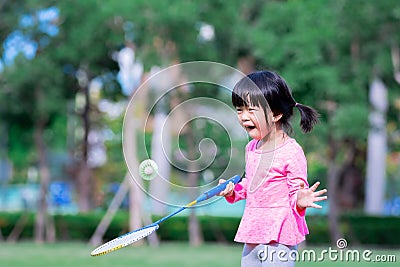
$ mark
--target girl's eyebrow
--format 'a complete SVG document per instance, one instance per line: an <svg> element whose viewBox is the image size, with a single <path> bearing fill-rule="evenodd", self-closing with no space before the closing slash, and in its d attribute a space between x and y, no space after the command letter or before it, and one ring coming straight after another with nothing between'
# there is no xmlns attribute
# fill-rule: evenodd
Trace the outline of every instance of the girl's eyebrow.
<svg viewBox="0 0 400 267"><path fill-rule="evenodd" d="M254 105L249 105L248 108L254 109L258 109L261 107Z"/></svg>

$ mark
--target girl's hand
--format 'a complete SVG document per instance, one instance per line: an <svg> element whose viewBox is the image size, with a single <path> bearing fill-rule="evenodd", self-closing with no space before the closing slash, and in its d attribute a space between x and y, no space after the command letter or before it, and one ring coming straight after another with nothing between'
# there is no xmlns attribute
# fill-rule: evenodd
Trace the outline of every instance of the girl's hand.
<svg viewBox="0 0 400 267"><path fill-rule="evenodd" d="M217 194L219 196L231 196L233 193L234 188L234 184L231 182L229 182L224 190ZM221 184L227 181L223 179L220 179L219 182L219 184Z"/></svg>
<svg viewBox="0 0 400 267"><path fill-rule="evenodd" d="M303 181L301 181L300 186L300 188L297 193L297 206L299 209L303 209L309 207L311 207L320 209L323 207L314 203L317 202L322 201L327 199L327 196L320 196L327 192L327 190L325 189L315 192L317 188L320 184L320 182L316 182L313 186L307 189L306 189Z"/></svg>

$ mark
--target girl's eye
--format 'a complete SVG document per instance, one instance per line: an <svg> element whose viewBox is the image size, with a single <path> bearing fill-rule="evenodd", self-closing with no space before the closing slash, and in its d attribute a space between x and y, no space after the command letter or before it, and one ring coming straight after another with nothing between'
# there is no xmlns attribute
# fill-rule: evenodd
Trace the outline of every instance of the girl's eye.
<svg viewBox="0 0 400 267"><path fill-rule="evenodd" d="M237 113L238 112L241 112L243 110L240 108L236 108Z"/></svg>

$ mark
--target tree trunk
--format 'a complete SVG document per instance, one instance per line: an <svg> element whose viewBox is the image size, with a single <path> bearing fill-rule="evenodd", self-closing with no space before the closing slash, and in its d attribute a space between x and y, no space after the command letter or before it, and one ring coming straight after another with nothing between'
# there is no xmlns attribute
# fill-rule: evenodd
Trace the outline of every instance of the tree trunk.
<svg viewBox="0 0 400 267"><path fill-rule="evenodd" d="M400 51L398 43L393 43L391 46L391 56L393 68L393 76L397 83L400 84Z"/></svg>
<svg viewBox="0 0 400 267"><path fill-rule="evenodd" d="M46 146L43 137L45 121L39 119L35 125L34 134L34 138L37 152L38 156L39 167L40 181L40 189L37 212L35 220L35 225L34 238L37 243L43 243L45 240L49 242L55 242L55 234L54 227L49 227L50 219L48 212L47 195L48 190L50 182L50 173L47 161L46 154Z"/></svg>
<svg viewBox="0 0 400 267"><path fill-rule="evenodd" d="M171 169L171 165L169 161L171 147L170 129L167 121L168 117L163 108L161 111L157 112L154 116L154 127L151 146L151 157L156 163L158 167L158 176L152 180L151 180L149 188L150 194L153 198L151 202L153 214L161 215L165 215L167 212L165 202L167 202L170 189L170 184L169 180Z"/></svg>
<svg viewBox="0 0 400 267"><path fill-rule="evenodd" d="M138 185L134 181L130 181L129 185L130 189L129 200L129 225L130 231L133 231L142 227L143 226L142 217L142 207L143 203L142 198L142 194L141 190ZM143 238L135 243L135 245L142 245L144 241ZM128 173L129 178L132 179L131 175Z"/></svg>
<svg viewBox="0 0 400 267"><path fill-rule="evenodd" d="M77 182L78 202L79 210L82 212L88 212L91 208L91 194L92 182L91 175L92 175L90 167L88 164L89 144L89 140L88 139L90 131L90 103L89 86L86 85L83 89L84 89L85 100L85 104L84 109L82 114L82 118L84 130L84 137L82 141L82 159L79 165L78 171Z"/></svg>
<svg viewBox="0 0 400 267"><path fill-rule="evenodd" d="M370 86L369 98L372 109L371 110L369 116L370 127L368 135L366 180L365 201L365 213L373 215L382 215L383 213L386 187L386 168L387 146L386 114L388 106L387 89L383 82L376 76Z"/></svg>
<svg viewBox="0 0 400 267"><path fill-rule="evenodd" d="M24 212L19 219L15 225L13 229L7 238L7 242L14 243L18 240L20 236L28 221L28 215L27 211L24 211Z"/></svg>
<svg viewBox="0 0 400 267"><path fill-rule="evenodd" d="M129 190L130 177L128 173L120 185L118 190L116 194L112 200L108 208L106 213L97 227L89 242L90 244L95 246L99 245L102 241L102 239L111 222L113 217L118 210Z"/></svg>
<svg viewBox="0 0 400 267"><path fill-rule="evenodd" d="M328 140L329 145L328 160L329 161L328 168L328 182L329 204L329 211L328 215L330 235L331 240L332 244L336 244L337 240L342 237L339 227L339 217L340 209L337 200L338 194L337 189L338 191L339 173L339 167L336 162L337 152L338 148L337 143L332 136L329 136L329 142Z"/></svg>
<svg viewBox="0 0 400 267"><path fill-rule="evenodd" d="M78 204L80 212L87 212L90 210L91 206L91 173L90 167L88 166L87 162L83 161L79 164L77 179Z"/></svg>
<svg viewBox="0 0 400 267"><path fill-rule="evenodd" d="M195 160L195 143L193 131L191 127L188 128L187 137L188 151L190 163L189 164L188 186L191 188L190 193L190 198L194 200L199 193L198 191L199 179L199 174L198 167ZM189 242L191 246L198 246L202 244L204 240L202 234L201 226L198 219L196 215L196 208L190 208L190 213L188 230L189 234Z"/></svg>
<svg viewBox="0 0 400 267"><path fill-rule="evenodd" d="M135 106L129 106L126 113L127 114L125 122L124 133L124 149L126 162L130 171L126 175L126 179L130 181L129 188L129 226L131 231L135 230L143 226L143 221L146 225L151 224L151 216L143 211L143 204L144 194L142 190L143 186L142 181L139 175L138 170L137 142L136 138L137 134L137 128L140 129L143 127L143 123L139 118L143 117L140 116L142 108L139 104ZM157 235L154 233L147 237L150 246L157 246L159 242ZM142 243L140 242L135 244L138 245ZM132 107L136 110L131 110ZM137 114L137 118L135 118Z"/></svg>

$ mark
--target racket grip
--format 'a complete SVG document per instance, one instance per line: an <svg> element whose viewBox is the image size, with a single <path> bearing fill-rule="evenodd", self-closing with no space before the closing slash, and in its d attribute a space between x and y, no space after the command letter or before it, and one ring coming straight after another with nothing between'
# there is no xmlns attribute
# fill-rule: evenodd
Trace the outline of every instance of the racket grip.
<svg viewBox="0 0 400 267"><path fill-rule="evenodd" d="M241 179L242 178L238 175L236 175L234 176L223 183L219 185L200 195L196 200L196 202L198 202L203 201L212 197L216 195L225 189L228 183L233 182L231 183L237 184Z"/></svg>

